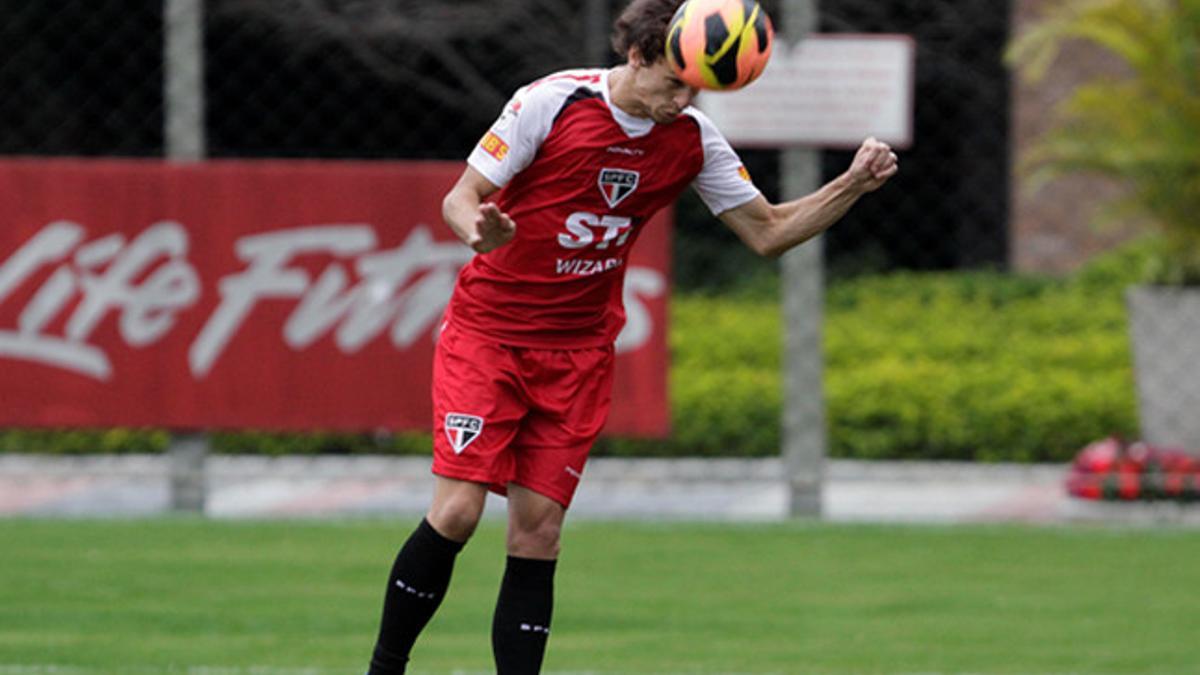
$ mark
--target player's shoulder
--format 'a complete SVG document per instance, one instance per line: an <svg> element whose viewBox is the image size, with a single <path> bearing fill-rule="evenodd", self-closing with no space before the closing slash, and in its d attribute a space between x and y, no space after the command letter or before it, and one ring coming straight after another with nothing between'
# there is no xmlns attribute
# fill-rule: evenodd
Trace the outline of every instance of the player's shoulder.
<svg viewBox="0 0 1200 675"><path fill-rule="evenodd" d="M581 68L579 69L567 69L546 75L526 85L522 90L527 92L536 91L568 91L582 87L600 91L607 70L598 68Z"/></svg>
<svg viewBox="0 0 1200 675"><path fill-rule="evenodd" d="M682 111L681 115L694 120L701 132L702 138L706 139L713 138L723 138L722 134L715 124L705 113L695 106L689 105Z"/></svg>
<svg viewBox="0 0 1200 675"><path fill-rule="evenodd" d="M605 71L601 69L572 69L549 74L522 87L515 93L505 108L500 123L504 127L512 120L520 119L539 128L548 129L567 107L582 100L604 98L603 90Z"/></svg>
<svg viewBox="0 0 1200 675"><path fill-rule="evenodd" d="M512 98L526 106L549 107L556 108L572 96L603 96L603 79L606 72L602 69L571 69L552 73L536 80L520 88Z"/></svg>

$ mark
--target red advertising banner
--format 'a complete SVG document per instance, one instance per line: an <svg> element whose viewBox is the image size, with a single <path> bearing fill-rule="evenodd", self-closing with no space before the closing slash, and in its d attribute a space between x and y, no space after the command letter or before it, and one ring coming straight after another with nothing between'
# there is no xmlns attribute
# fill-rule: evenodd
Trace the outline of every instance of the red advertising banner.
<svg viewBox="0 0 1200 675"><path fill-rule="evenodd" d="M220 161L178 165L150 160L29 160L0 161L0 426L154 426L174 429L369 430L427 430L431 426L430 375L433 346L458 270L473 255L440 221L441 199L464 167L461 163L402 162ZM668 432L665 329L669 273L669 215L659 214L642 235L627 271L625 298L629 321L618 342L618 370L609 433L655 436Z"/></svg>

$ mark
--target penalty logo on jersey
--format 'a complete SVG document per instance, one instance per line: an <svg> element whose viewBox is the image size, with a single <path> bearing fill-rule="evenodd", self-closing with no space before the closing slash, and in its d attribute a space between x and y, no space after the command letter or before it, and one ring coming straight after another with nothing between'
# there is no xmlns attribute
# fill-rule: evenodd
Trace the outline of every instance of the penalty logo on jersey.
<svg viewBox="0 0 1200 675"><path fill-rule="evenodd" d="M481 417L457 413L448 413L445 418L444 427L449 441L456 454L461 454L482 432L484 421Z"/></svg>
<svg viewBox="0 0 1200 675"><path fill-rule="evenodd" d="M631 170L605 168L600 171L598 184L601 191L610 208L614 208L622 201L634 192L638 186L640 174Z"/></svg>

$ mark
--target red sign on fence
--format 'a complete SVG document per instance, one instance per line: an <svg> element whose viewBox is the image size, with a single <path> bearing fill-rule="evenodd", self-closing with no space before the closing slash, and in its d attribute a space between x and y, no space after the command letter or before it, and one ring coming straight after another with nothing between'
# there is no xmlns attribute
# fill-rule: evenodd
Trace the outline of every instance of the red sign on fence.
<svg viewBox="0 0 1200 675"><path fill-rule="evenodd" d="M0 426L157 426L175 429L246 428L285 430L424 430L430 428L430 362L440 320L459 269L473 254L441 223L440 200L461 171L463 164L272 161L175 165L149 160L0 160ZM611 433L660 436L668 430L665 333L669 259L669 217L660 214L641 237L627 273L625 295L629 322L620 339Z"/></svg>

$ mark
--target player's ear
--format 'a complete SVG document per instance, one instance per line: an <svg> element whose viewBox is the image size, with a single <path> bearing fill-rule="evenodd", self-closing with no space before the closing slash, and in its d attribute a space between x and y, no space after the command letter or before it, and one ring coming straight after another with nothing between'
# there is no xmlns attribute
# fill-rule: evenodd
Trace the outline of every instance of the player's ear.
<svg viewBox="0 0 1200 675"><path fill-rule="evenodd" d="M646 65L642 54L639 47L637 45L629 46L627 53L627 61L628 65L634 68L640 68Z"/></svg>

